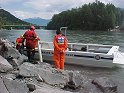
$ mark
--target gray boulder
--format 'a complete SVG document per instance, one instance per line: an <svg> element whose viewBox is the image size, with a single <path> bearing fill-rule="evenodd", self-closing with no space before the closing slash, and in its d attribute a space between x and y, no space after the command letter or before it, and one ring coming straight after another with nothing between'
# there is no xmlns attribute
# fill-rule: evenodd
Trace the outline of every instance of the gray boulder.
<svg viewBox="0 0 124 93"><path fill-rule="evenodd" d="M3 77L3 81L9 93L28 93L29 90L26 84L21 82L18 82L9 78L10 79L4 78Z"/></svg>
<svg viewBox="0 0 124 93"><path fill-rule="evenodd" d="M117 85L110 79L106 77L99 77L101 78L96 78L96 79L92 81L92 84L96 85L102 92L107 93L117 93Z"/></svg>
<svg viewBox="0 0 124 93"><path fill-rule="evenodd" d="M43 78L40 78L42 77L38 74L36 79L38 80L36 81L43 82Z"/></svg>
<svg viewBox="0 0 124 93"><path fill-rule="evenodd" d="M14 74L7 74L1 77L6 78L13 80L16 79L16 75Z"/></svg>
<svg viewBox="0 0 124 93"><path fill-rule="evenodd" d="M66 91L58 89L48 88L49 87L46 88L42 87L39 89L37 89L32 92L33 93L74 93L72 92Z"/></svg>
<svg viewBox="0 0 124 93"><path fill-rule="evenodd" d="M71 91L79 91L83 88L85 88L84 87L87 82L87 77L85 75L81 75L79 71L66 71L69 75L69 82L65 85L63 89ZM83 89L83 90L84 90L85 89Z"/></svg>
<svg viewBox="0 0 124 93"><path fill-rule="evenodd" d="M41 68L42 66L35 64L37 65L34 65L30 63L23 63L19 68L20 71L19 74L25 77L37 77L38 76L39 77L40 76L43 80L45 83L52 85L60 86L63 85L63 86L67 84L66 83L70 80L69 79L68 73L62 73L57 71L53 68Z"/></svg>
<svg viewBox="0 0 124 93"><path fill-rule="evenodd" d="M8 49L5 44L5 40L1 39L0 40L0 55L4 57L5 56L5 52L9 51L8 50Z"/></svg>
<svg viewBox="0 0 124 93"><path fill-rule="evenodd" d="M29 90L26 85L26 84L19 82L18 82L14 80L11 79L13 78L0 78L0 93L28 93L29 91Z"/></svg>
<svg viewBox="0 0 124 93"><path fill-rule="evenodd" d="M5 85L4 84L3 80L0 78L0 93L9 93L8 90L7 90Z"/></svg>
<svg viewBox="0 0 124 93"><path fill-rule="evenodd" d="M0 72L6 72L12 70L13 70L12 64L11 66L8 61L1 56L0 57Z"/></svg>
<svg viewBox="0 0 124 93"><path fill-rule="evenodd" d="M72 91L74 93L104 93L92 84L91 83L92 79L88 78L87 75L82 75L81 72L77 71L68 71L70 79L68 80L70 80L67 84L63 89L68 91Z"/></svg>
<svg viewBox="0 0 124 93"><path fill-rule="evenodd" d="M36 88L35 84L29 83L28 82L27 87L29 88L29 92L30 90L31 92L35 90L36 90Z"/></svg>
<svg viewBox="0 0 124 93"><path fill-rule="evenodd" d="M5 58L9 61L11 61L13 59L17 59L17 60L18 64L17 62L18 65L22 64L24 59L23 60L23 56L18 52L19 51L11 47L7 47L8 49L7 53L6 51L5 54L4 58Z"/></svg>
<svg viewBox="0 0 124 93"><path fill-rule="evenodd" d="M12 43L7 40L0 39L0 55L2 56L6 59L11 63L13 63L13 64L12 65L16 66L14 65L18 65L22 64L25 59L27 59L25 56L20 54L17 49L13 48L14 45ZM13 62L13 58L15 62L14 63ZM15 61L15 60L16 60L17 61Z"/></svg>
<svg viewBox="0 0 124 93"><path fill-rule="evenodd" d="M83 75L80 74L80 72L76 72L72 71L72 73L70 70L69 74L70 80L71 81L74 83L75 87L83 86L83 83L85 79Z"/></svg>

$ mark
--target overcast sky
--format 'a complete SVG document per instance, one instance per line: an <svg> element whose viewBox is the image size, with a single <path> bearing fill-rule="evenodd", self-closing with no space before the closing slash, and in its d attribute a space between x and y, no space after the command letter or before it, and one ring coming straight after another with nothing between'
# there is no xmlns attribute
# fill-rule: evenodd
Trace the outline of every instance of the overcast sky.
<svg viewBox="0 0 124 93"><path fill-rule="evenodd" d="M57 14L65 10L67 10L73 8L80 7L81 5L91 3L95 1L96 0L0 0L0 6L4 9L8 11L17 17L21 19L36 17L38 17L46 19L51 19L54 14ZM99 0L102 2L106 4L107 3L112 3L117 7L124 8L124 0Z"/></svg>

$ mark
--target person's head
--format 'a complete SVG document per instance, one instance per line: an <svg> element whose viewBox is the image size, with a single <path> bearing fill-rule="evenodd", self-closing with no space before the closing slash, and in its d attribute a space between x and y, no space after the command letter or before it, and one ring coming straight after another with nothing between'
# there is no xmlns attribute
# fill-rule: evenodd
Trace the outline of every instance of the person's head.
<svg viewBox="0 0 124 93"><path fill-rule="evenodd" d="M60 30L57 30L56 32L57 36L58 34L62 34Z"/></svg>
<svg viewBox="0 0 124 93"><path fill-rule="evenodd" d="M35 27L34 26L30 26L30 30L35 30Z"/></svg>

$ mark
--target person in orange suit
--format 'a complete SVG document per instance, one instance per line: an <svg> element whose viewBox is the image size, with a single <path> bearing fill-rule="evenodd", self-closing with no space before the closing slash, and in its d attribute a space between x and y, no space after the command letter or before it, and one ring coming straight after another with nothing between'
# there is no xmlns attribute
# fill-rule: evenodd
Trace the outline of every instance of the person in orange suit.
<svg viewBox="0 0 124 93"><path fill-rule="evenodd" d="M56 69L61 70L59 69L64 70L65 54L65 52L67 48L67 38L64 36L62 34L60 30L57 30L56 33L56 37L55 35L53 43L54 45L54 55L53 56Z"/></svg>
<svg viewBox="0 0 124 93"><path fill-rule="evenodd" d="M40 40L40 39L37 35L35 31L35 27L33 26L31 26L30 29L25 32L24 35L23 35L26 42L26 46L28 59L29 62L33 62L34 60L35 50L38 40Z"/></svg>
<svg viewBox="0 0 124 93"><path fill-rule="evenodd" d="M16 39L16 48L22 55L24 52L24 38L22 34L20 37Z"/></svg>

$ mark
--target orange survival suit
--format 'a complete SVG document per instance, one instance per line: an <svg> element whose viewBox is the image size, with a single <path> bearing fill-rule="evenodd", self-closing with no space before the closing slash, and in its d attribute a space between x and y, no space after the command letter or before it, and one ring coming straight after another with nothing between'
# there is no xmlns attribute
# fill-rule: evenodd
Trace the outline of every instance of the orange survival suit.
<svg viewBox="0 0 124 93"><path fill-rule="evenodd" d="M61 33L59 34L57 34L54 38L54 43L53 41L54 45L54 54L53 59L54 57L55 67L58 69L62 69L63 71L64 67L65 55L65 51L67 48L67 39L64 35L63 37Z"/></svg>
<svg viewBox="0 0 124 93"><path fill-rule="evenodd" d="M31 26L29 31L28 29L24 34L24 36L23 34L25 41L26 39L26 46L28 59L29 61L33 61L34 60L35 50L37 43L38 39L39 40L41 39L39 38L38 37L35 31L34 32L35 28L34 26Z"/></svg>

